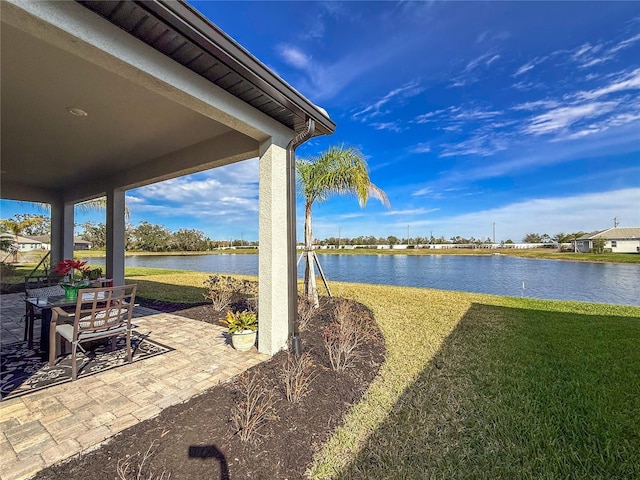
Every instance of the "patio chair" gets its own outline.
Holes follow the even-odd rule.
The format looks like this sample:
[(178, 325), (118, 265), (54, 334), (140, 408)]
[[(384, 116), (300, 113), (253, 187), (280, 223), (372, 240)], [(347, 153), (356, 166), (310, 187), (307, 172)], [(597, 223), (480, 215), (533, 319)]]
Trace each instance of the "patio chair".
[(80, 344), (100, 339), (111, 338), (111, 348), (115, 350), (117, 337), (122, 334), (126, 335), (127, 363), (132, 362), (131, 339), (131, 321), (137, 286), (132, 285), (102, 288), (88, 288), (79, 290), (75, 311), (68, 313), (56, 306), (52, 310), (49, 344), (49, 365), (53, 366), (55, 362), (57, 336), (71, 343), (72, 379), (77, 380), (77, 348), (85, 352)]
[[(55, 275), (50, 276), (26, 276), (24, 285), (26, 297), (43, 298), (53, 296), (64, 295), (64, 289), (58, 284), (59, 280), (59, 276)], [(33, 342), (34, 326), (35, 320), (42, 318), (41, 311), (37, 312), (33, 305), (25, 302), (25, 321), (24, 340), (28, 340), (28, 349), (33, 348)]]

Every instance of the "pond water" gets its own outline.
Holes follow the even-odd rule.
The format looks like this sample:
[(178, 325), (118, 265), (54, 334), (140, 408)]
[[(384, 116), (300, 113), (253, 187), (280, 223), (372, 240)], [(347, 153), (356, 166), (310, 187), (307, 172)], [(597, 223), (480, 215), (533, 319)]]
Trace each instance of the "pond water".
[[(628, 305), (640, 305), (640, 266), (633, 264), (615, 264), (529, 259), (500, 255), (477, 256), (431, 255), (345, 255), (318, 255), (323, 271), (329, 280), (350, 282), (420, 287), (511, 296), (521, 296), (546, 299), (571, 300)], [(217, 254), (213, 255), (179, 256), (127, 256), (125, 262), (126, 266), (133, 266), (187, 270), (216, 273), (258, 274), (258, 256), (253, 254)], [(304, 261), (300, 261), (297, 275), (302, 278)], [(101, 264), (103, 259), (91, 258), (88, 263)]]

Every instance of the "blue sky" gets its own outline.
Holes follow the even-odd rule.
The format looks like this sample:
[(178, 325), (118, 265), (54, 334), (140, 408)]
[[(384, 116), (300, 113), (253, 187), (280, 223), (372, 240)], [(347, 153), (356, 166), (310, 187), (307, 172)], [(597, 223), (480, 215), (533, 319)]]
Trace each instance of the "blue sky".
[[(491, 237), (495, 222), (496, 240), (520, 240), (528, 232), (549, 233), (598, 230), (611, 227), (616, 216), (621, 226), (640, 226), (640, 2), (196, 2), (195, 7), (310, 100), (326, 109), (337, 124), (335, 135), (314, 139), (298, 149), (298, 156), (313, 156), (335, 143), (358, 146), (368, 159), (372, 181), (387, 193), (393, 209), (387, 210), (373, 199), (363, 210), (352, 197), (336, 198), (313, 208), (315, 237), (372, 235), (379, 236), (439, 236)], [(253, 160), (127, 192), (134, 225), (143, 219), (172, 228), (198, 228), (213, 238), (257, 239), (257, 161)], [(2, 202), (2, 218), (27, 209), (23, 203)], [(78, 222), (101, 219), (99, 214), (78, 214)], [(302, 208), (298, 205), (298, 231), (302, 239)]]

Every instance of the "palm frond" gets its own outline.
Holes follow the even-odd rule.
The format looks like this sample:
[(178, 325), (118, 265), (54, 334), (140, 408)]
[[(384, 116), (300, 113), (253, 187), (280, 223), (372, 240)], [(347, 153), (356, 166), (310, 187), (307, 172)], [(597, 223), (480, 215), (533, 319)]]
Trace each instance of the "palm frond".
[[(75, 207), (80, 211), (85, 213), (106, 210), (106, 197), (100, 197), (95, 199), (89, 200), (76, 204)], [(33, 202), (41, 209), (42, 209), (50, 213), (51, 209), (51, 205), (47, 203)], [(130, 220), (130, 211), (129, 207), (125, 204), (125, 218), (127, 221)]]
[(380, 200), (385, 206), (389, 207), (389, 202), (383, 191), (370, 182), (368, 166), (361, 152), (354, 147), (334, 146), (311, 160), (302, 159), (295, 162), (298, 173), (298, 185), (301, 193), (307, 201), (316, 202), (324, 202), (334, 195), (354, 194), (361, 207), (365, 206), (370, 196)]

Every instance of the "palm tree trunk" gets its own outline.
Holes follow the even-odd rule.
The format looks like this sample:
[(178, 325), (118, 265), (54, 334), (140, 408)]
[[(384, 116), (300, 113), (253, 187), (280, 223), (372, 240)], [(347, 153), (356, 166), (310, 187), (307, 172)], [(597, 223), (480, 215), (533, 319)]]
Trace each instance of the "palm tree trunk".
[(305, 203), (305, 226), (304, 230), (305, 238), (305, 255), (306, 263), (305, 268), (304, 289), (305, 295), (315, 308), (319, 308), (319, 302), (315, 276), (314, 259), (315, 252), (313, 250), (312, 219), (312, 203)]

